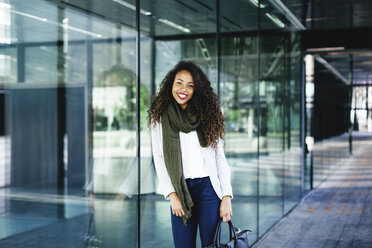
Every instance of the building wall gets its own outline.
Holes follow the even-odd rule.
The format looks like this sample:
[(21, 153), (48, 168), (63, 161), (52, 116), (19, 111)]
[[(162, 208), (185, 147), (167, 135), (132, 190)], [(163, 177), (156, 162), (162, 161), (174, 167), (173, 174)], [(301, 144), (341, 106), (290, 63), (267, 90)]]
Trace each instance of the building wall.
[(5, 1), (1, 9), (5, 33), (0, 45), (0, 113), (4, 128), (0, 137), (5, 151), (0, 159), (0, 187), (19, 191), (83, 197), (85, 206), (73, 207), (67, 203), (62, 203), (56, 208), (58, 219), (70, 220), (78, 216), (86, 216), (87, 225), (76, 232), (82, 236), (93, 233), (101, 243), (94, 244), (99, 247), (135, 247), (139, 242), (141, 247), (172, 247), (169, 204), (157, 191), (157, 179), (152, 160), (150, 135), (147, 125), (147, 109), (165, 74), (180, 60), (192, 60), (199, 64), (208, 76), (219, 98), (225, 120), (225, 151), (232, 173), (234, 225), (252, 230), (249, 242), (254, 242), (301, 200), (301, 67), (300, 38), (292, 24), (267, 1), (261, 1), (261, 9), (254, 5), (256, 1), (237, 1), (236, 5), (226, 0), (200, 2), (196, 1), (140, 1), (139, 23), (136, 23), (136, 1), (79, 1), (66, 3), (57, 1), (34, 0), (26, 1)]

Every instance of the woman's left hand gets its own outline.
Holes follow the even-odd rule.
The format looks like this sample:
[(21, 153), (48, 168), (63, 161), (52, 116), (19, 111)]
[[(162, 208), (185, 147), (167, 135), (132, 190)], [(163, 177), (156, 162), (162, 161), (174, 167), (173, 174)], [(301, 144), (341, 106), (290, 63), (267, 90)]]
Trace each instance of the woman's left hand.
[(231, 196), (224, 196), (220, 204), (220, 218), (224, 219), (223, 220), (223, 222), (227, 222), (230, 221), (232, 214), (231, 200)]

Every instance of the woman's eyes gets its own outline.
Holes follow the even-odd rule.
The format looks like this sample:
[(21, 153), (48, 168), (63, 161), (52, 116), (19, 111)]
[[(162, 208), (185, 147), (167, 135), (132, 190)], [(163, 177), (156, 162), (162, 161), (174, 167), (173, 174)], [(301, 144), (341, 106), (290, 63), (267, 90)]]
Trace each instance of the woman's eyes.
[[(195, 86), (193, 84), (189, 84), (188, 86), (189, 88), (193, 88)], [(178, 81), (176, 81), (177, 86), (178, 85), (182, 85), (182, 82)]]

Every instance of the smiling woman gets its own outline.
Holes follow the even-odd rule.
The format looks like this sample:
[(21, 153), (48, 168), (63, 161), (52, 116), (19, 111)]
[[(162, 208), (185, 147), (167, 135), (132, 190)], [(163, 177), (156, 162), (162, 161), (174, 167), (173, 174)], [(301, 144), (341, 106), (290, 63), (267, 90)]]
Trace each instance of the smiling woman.
[(221, 140), (224, 128), (223, 117), (217, 99), (206, 76), (197, 64), (192, 62), (180, 61), (166, 76), (161, 84), (159, 93), (155, 98), (149, 109), (149, 121), (151, 126), (154, 162), (159, 181), (159, 190), (165, 198), (170, 200), (173, 237), (175, 247), (196, 247), (196, 233), (199, 226), (202, 245), (204, 248), (212, 243), (215, 230), (219, 217), (228, 222), (233, 214), (231, 205), (232, 191), (230, 180), (230, 169), (226, 160)]

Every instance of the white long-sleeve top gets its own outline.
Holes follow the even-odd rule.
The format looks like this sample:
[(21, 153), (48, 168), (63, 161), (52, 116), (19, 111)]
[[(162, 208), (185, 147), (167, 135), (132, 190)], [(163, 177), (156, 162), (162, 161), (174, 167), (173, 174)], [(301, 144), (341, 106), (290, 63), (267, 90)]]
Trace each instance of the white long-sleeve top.
[(208, 173), (206, 172), (203, 151), (202, 147), (200, 145), (196, 130), (192, 132), (187, 133), (179, 132), (180, 140), (180, 145), (181, 149), (183, 172), (185, 179), (191, 178), (190, 179), (206, 177), (208, 176)]
[[(185, 178), (195, 178), (209, 176), (213, 187), (217, 195), (221, 200), (223, 196), (229, 195), (233, 197), (230, 179), (230, 169), (225, 157), (222, 140), (220, 139), (216, 150), (211, 147), (204, 148), (200, 146), (196, 131), (193, 131), (189, 133), (184, 133), (180, 132), (180, 142), (184, 174)], [(167, 172), (164, 160), (161, 123), (151, 127), (152, 144), (152, 148), (156, 172), (159, 180), (158, 188), (158, 192), (164, 195), (166, 199), (169, 194), (175, 191), (170, 178)]]

